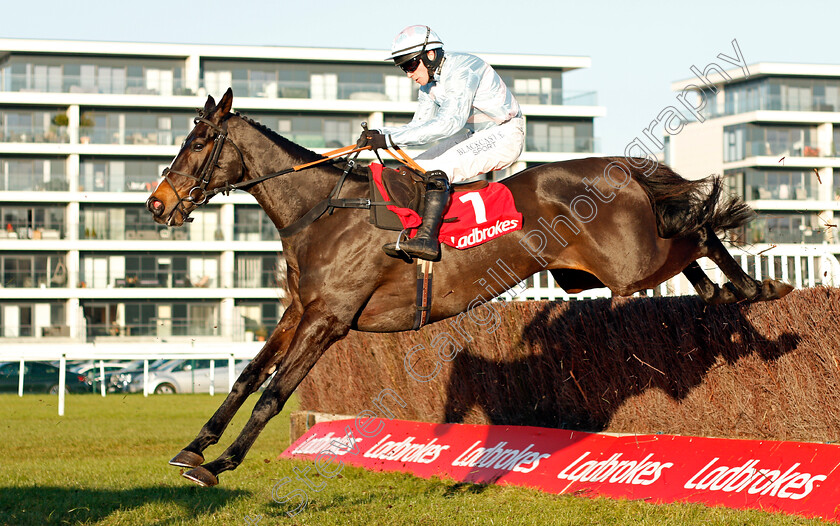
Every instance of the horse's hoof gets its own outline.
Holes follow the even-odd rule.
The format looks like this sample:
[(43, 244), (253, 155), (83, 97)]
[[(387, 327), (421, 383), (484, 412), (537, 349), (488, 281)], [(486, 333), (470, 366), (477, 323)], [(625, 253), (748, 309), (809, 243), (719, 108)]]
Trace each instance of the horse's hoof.
[(787, 283), (781, 281), (769, 279), (765, 279), (762, 283), (761, 292), (762, 299), (769, 300), (778, 299), (783, 297), (790, 293), (795, 288)]
[(218, 478), (205, 468), (201, 466), (199, 466), (183, 473), (182, 476), (204, 487), (211, 487), (218, 484)]
[(169, 464), (177, 467), (194, 468), (199, 466), (204, 463), (204, 457), (200, 454), (185, 450), (181, 450), (178, 454), (169, 461)]

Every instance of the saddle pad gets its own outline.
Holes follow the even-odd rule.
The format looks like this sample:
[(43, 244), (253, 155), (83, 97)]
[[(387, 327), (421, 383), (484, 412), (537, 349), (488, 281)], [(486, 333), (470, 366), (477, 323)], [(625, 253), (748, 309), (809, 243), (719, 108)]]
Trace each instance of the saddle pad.
[[(522, 228), (522, 215), (516, 210), (513, 197), (508, 187), (500, 183), (491, 183), (480, 190), (466, 191), (457, 191), (452, 194), (449, 207), (445, 211), (439, 237), (440, 242), (458, 249), (464, 249), (473, 247)], [(413, 210), (392, 205), (387, 205), (388, 209), (398, 215), (404, 228), (409, 229), (408, 236), (413, 237), (416, 233), (416, 229), (421, 223), (421, 217)], [(381, 181), (382, 166), (372, 162), (370, 168), (375, 182), (380, 193), (387, 198), (387, 193)]]

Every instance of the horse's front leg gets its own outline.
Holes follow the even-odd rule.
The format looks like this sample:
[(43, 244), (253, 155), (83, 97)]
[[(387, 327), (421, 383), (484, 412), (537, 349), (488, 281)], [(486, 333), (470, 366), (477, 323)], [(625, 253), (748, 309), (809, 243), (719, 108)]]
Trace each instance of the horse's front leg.
[(283, 353), (287, 350), (299, 324), (301, 318), (299, 306), (293, 303), (286, 311), (264, 346), (251, 362), (247, 365), (218, 409), (200, 431), (196, 438), (170, 461), (171, 465), (191, 468), (199, 466), (204, 462), (203, 451), (211, 445), (217, 443), (229, 423), (246, 399), (261, 386), (272, 372)]
[(276, 374), (253, 409), (252, 415), (235, 441), (215, 460), (185, 472), (183, 476), (203, 486), (212, 486), (218, 483), (217, 475), (224, 471), (235, 469), (242, 461), (259, 434), (270, 419), (281, 411), (286, 401), (316, 362), (331, 344), (345, 336), (349, 330), (349, 325), (333, 316), (320, 300), (305, 308), (299, 324), (286, 353), (278, 362)]

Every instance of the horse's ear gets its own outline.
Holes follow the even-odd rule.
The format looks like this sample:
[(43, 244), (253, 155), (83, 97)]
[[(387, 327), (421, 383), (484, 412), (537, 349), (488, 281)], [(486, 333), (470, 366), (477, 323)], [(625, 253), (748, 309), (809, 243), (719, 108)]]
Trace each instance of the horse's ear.
[(229, 87), (219, 102), (217, 109), (217, 115), (220, 117), (226, 115), (230, 112), (232, 105), (233, 93), (231, 88)]
[(212, 96), (208, 95), (208, 98), (206, 102), (203, 111), (199, 113), (201, 113), (204, 115), (208, 115), (213, 109), (216, 105), (215, 101)]

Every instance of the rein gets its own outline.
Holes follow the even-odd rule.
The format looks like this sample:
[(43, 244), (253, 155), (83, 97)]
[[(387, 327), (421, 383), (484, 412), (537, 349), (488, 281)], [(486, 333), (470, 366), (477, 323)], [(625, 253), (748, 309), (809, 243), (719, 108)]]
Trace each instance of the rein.
[[(370, 150), (370, 146), (359, 147), (352, 145), (327, 152), (320, 159), (244, 181), (245, 163), (242, 152), (232, 139), (228, 139), (227, 124), (226, 119), (221, 127), (200, 116), (194, 119), (195, 124), (204, 123), (215, 130), (213, 148), (210, 156), (202, 166), (197, 176), (168, 168), (164, 169), (162, 176), (178, 197), (178, 201), (169, 216), (167, 223), (170, 227), (176, 210), (183, 218), (184, 222), (192, 222), (184, 206), (184, 202), (191, 202), (198, 206), (205, 204), (210, 198), (219, 193), (226, 195), (235, 190), (244, 190), (270, 179), (309, 168), (322, 163), (333, 162), (339, 157), (348, 156), (347, 165), (342, 175), (328, 197), (318, 203), (304, 215), (286, 227), (278, 230), (281, 237), (288, 237), (296, 234), (315, 221), (326, 212), (332, 213), (334, 208), (355, 208), (368, 209), (373, 205), (386, 204), (373, 202), (368, 198), (336, 198), (349, 172), (355, 165), (355, 160), (361, 151)], [(227, 142), (234, 147), (240, 158), (240, 169), (239, 182), (231, 184), (227, 182), (222, 186), (210, 190), (206, 189), (218, 164), (222, 149)], [(424, 170), (397, 146), (391, 145), (397, 156), (388, 149), (384, 150), (395, 159), (409, 168), (424, 174)], [(182, 175), (197, 182), (182, 198), (170, 179), (169, 174)], [(354, 154), (353, 159), (348, 158)]]

